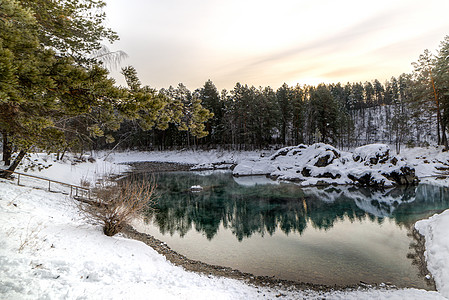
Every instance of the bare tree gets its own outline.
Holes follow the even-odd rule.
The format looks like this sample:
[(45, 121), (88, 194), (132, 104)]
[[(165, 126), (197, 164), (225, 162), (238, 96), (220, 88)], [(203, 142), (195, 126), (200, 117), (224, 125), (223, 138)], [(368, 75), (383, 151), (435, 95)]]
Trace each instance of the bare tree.
[(102, 224), (104, 233), (108, 236), (112, 236), (119, 232), (123, 229), (124, 225), (141, 214), (145, 209), (150, 209), (156, 198), (155, 193), (156, 184), (153, 179), (146, 180), (144, 179), (129, 178), (115, 182), (108, 180), (102, 180), (94, 190), (96, 200), (89, 203), (80, 203), (79, 207), (89, 220)]

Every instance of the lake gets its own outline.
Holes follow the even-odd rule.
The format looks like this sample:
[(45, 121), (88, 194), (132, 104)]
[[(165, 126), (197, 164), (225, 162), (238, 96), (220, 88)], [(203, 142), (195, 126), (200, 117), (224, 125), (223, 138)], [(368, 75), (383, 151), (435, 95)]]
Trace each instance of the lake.
[[(257, 275), (272, 276), (282, 279), (311, 283), (342, 286), (356, 284), (361, 281), (369, 284), (389, 283), (401, 287), (432, 288), (423, 277), (427, 274), (418, 267), (422, 259), (422, 243), (413, 232), (413, 225), (417, 221), (449, 208), (449, 188), (428, 185), (388, 189), (383, 191), (349, 186), (308, 187), (304, 188), (288, 183), (278, 183), (260, 176), (234, 178), (229, 172), (174, 172), (156, 174), (159, 198), (154, 210), (147, 213), (145, 224), (139, 224), (137, 230), (148, 233), (165, 242), (174, 250), (189, 258), (210, 264), (226, 266)], [(190, 186), (202, 185), (203, 190), (199, 192), (191, 191)]]

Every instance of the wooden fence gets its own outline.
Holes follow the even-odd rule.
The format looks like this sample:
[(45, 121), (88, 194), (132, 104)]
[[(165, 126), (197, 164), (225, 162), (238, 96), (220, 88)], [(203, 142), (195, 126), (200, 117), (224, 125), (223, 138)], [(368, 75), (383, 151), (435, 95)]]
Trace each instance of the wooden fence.
[(79, 186), (66, 183), (59, 181), (49, 179), (33, 175), (18, 172), (6, 170), (2, 170), (5, 172), (8, 172), (12, 174), (17, 174), (17, 184), (20, 185), (20, 180), (21, 176), (40, 180), (49, 182), (48, 183), (48, 191), (51, 191), (51, 184), (58, 184), (64, 186), (70, 187), (70, 196), (73, 197), (83, 197), (89, 199), (91, 199), (91, 189), (86, 187)]

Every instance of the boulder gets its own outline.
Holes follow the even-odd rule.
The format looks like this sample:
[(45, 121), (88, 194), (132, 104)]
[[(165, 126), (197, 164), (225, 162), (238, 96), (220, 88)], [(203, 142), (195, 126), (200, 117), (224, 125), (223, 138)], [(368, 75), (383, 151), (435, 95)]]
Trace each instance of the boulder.
[(365, 165), (373, 165), (387, 163), (390, 158), (390, 149), (388, 145), (384, 144), (372, 144), (368, 145), (362, 146), (355, 149), (353, 155), (353, 160), (356, 162), (365, 162)]
[(396, 169), (390, 172), (386, 172), (382, 173), (383, 176), (399, 185), (414, 185), (418, 183), (419, 181), (418, 177), (415, 174), (415, 170), (412, 168), (408, 166), (403, 166), (399, 169)]

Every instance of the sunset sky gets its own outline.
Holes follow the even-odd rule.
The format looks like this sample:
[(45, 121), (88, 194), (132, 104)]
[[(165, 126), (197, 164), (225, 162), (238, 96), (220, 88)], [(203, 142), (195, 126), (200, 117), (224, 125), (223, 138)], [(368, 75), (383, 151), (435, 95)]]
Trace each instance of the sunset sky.
[[(222, 0), (106, 0), (107, 25), (118, 32), (121, 40), (110, 46), (110, 50), (123, 50), (130, 56), (122, 62), (122, 66), (133, 65), (137, 70), (142, 83), (159, 89), (182, 83), (192, 90), (202, 87), (207, 79), (211, 79), (219, 89), (232, 89), (236, 82), (257, 86), (270, 86), (276, 89), (285, 82), (290, 85), (366, 81), (378, 79), (382, 82), (389, 78), (412, 71), (412, 64), (426, 48), (434, 52), (444, 37), (449, 34), (449, 0), (397, 0), (360, 1), (350, 0), (337, 1), (325, 0)], [(123, 77), (116, 71), (112, 71), (118, 83), (124, 85)]]

